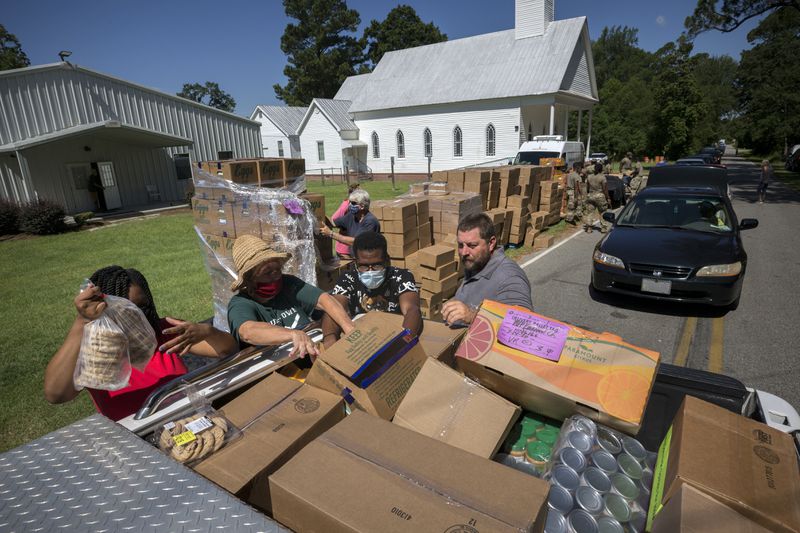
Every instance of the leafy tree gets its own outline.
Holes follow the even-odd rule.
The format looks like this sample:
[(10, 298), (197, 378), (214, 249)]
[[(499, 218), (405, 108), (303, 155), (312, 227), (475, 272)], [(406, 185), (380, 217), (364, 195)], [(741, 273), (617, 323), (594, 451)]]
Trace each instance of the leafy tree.
[(383, 21), (372, 20), (370, 24), (364, 31), (363, 42), (366, 49), (366, 58), (368, 62), (361, 71), (374, 68), (386, 52), (441, 42), (447, 40), (447, 36), (433, 23), (424, 23), (417, 14), (413, 7), (401, 4), (391, 10)]
[(21, 45), (15, 35), (8, 32), (4, 26), (0, 23), (0, 71), (18, 68), (26, 67), (30, 65), (30, 61), (24, 51), (22, 50)]
[(284, 87), (277, 83), (273, 86), (276, 96), (287, 104), (293, 106), (308, 105), (314, 97), (332, 98), (346, 78), (356, 72), (356, 68), (363, 60), (361, 43), (353, 35), (360, 23), (360, 17), (357, 11), (348, 8), (344, 0), (283, 0), (286, 14), (298, 22), (288, 24), (281, 39), (281, 49), (288, 57), (288, 63), (284, 69), (288, 82)]
[(690, 58), (692, 44), (682, 36), (677, 42), (670, 42), (658, 51), (658, 73), (654, 81), (655, 118), (651, 132), (651, 142), (654, 147), (663, 149), (663, 153), (670, 159), (675, 159), (691, 151), (700, 147), (701, 142), (698, 137), (697, 127), (707, 111), (693, 74), (693, 64)]
[(592, 45), (596, 79), (598, 87), (602, 87), (608, 79), (616, 78), (624, 83), (634, 76), (643, 77), (648, 82), (652, 77), (649, 67), (653, 59), (652, 55), (638, 47), (638, 29), (625, 26), (605, 27), (600, 36)]
[(690, 39), (706, 31), (713, 30), (724, 32), (729, 32), (733, 31), (750, 19), (784, 7), (792, 8), (800, 12), (800, 0), (721, 0), (699, 0), (692, 16), (686, 18), (684, 24)]
[(772, 13), (748, 34), (748, 41), (755, 46), (742, 53), (737, 79), (745, 126), (755, 148), (763, 153), (771, 152), (778, 146), (785, 146), (800, 139), (800, 70), (796, 65), (800, 52), (800, 10), (785, 7)]
[(235, 101), (231, 95), (222, 90), (216, 82), (207, 82), (203, 85), (198, 83), (184, 84), (182, 90), (177, 95), (224, 111), (233, 112), (236, 105)]
[(593, 137), (592, 142), (595, 150), (603, 151), (614, 159), (621, 159), (627, 151), (637, 154), (641, 154), (647, 151), (648, 135), (653, 118), (653, 96), (649, 85), (640, 78), (634, 77), (625, 83), (615, 78), (608, 80), (599, 92), (600, 104), (595, 107), (593, 123)]
[(721, 137), (732, 137), (727, 133), (731, 121), (738, 115), (738, 103), (735, 84), (738, 67), (738, 63), (729, 56), (713, 56), (703, 53), (692, 57), (694, 77), (699, 91), (703, 97), (706, 113), (701, 119), (696, 129), (696, 137), (704, 144), (709, 144)]

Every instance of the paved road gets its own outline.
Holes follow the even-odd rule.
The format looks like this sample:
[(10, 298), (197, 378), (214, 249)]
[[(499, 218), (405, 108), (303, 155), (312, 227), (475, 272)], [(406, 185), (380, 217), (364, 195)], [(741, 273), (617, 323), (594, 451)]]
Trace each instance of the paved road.
[(707, 307), (666, 304), (616, 296), (599, 295), (590, 290), (591, 254), (601, 235), (580, 233), (558, 247), (533, 258), (525, 268), (532, 283), (534, 307), (539, 312), (594, 331), (608, 331), (618, 334), (631, 343), (660, 351), (665, 362), (718, 372), (735, 377), (746, 384), (781, 396), (800, 410), (800, 351), (797, 338), (800, 331), (800, 250), (796, 236), (800, 229), (800, 195), (779, 183), (771, 184), (766, 204), (756, 203), (757, 166), (738, 158), (726, 158), (723, 162), (728, 165), (737, 218), (758, 218), (759, 227), (742, 233), (748, 257), (748, 266), (739, 308), (727, 313)]

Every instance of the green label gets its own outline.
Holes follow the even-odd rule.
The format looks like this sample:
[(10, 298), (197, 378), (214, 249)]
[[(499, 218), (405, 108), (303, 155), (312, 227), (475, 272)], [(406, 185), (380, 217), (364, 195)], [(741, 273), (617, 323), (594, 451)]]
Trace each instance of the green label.
[(667, 466), (670, 449), (672, 429), (671, 425), (659, 448), (657, 461), (653, 475), (653, 482), (646, 526), (646, 531), (651, 532), (654, 518), (663, 507), (662, 500), (664, 491)]

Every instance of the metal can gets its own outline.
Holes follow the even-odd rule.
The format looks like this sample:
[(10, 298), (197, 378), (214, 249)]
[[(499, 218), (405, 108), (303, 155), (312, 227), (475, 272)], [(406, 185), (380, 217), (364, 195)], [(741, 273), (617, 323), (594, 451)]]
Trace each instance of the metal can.
[(622, 446), (620, 440), (612, 432), (605, 428), (599, 428), (596, 437), (599, 447), (605, 451), (613, 455), (619, 454), (622, 450)]
[(573, 417), (572, 421), (576, 428), (581, 431), (591, 436), (595, 435), (597, 431), (596, 424), (590, 419), (586, 417), (577, 415)]
[(601, 494), (604, 494), (610, 491), (611, 487), (611, 483), (610, 479), (606, 473), (596, 467), (589, 467), (582, 473), (581, 478), (584, 484), (592, 488)]
[(644, 463), (647, 457), (647, 452), (642, 444), (634, 438), (626, 436), (622, 438), (622, 447), (624, 451), (636, 459), (640, 464)]
[(548, 496), (548, 507), (565, 515), (569, 513), (575, 506), (573, 497), (571, 493), (563, 487), (556, 485), (551, 485)]
[(579, 485), (579, 476), (575, 470), (568, 466), (564, 465), (556, 465), (551, 472), (551, 483), (560, 486), (569, 491), (574, 491)]
[(589, 513), (581, 509), (577, 509), (568, 514), (567, 521), (570, 533), (598, 533), (598, 528), (596, 519)]
[(539, 477), (539, 474), (532, 465), (521, 459), (518, 459), (513, 456), (506, 454), (499, 454), (495, 457), (495, 461), (530, 475)]
[(604, 513), (621, 523), (629, 522), (632, 512), (629, 504), (623, 497), (618, 494), (613, 493), (604, 494)]
[(587, 434), (581, 431), (573, 430), (568, 433), (566, 437), (566, 441), (568, 445), (576, 449), (585, 455), (586, 455), (592, 450), (592, 438)]
[(626, 452), (624, 452), (617, 457), (617, 462), (620, 472), (621, 472), (632, 479), (637, 481), (642, 478), (643, 470), (638, 460)]
[(548, 513), (543, 533), (563, 533), (567, 532), (567, 522), (564, 515), (551, 509)]
[(578, 506), (594, 516), (598, 516), (602, 513), (604, 505), (602, 495), (596, 490), (589, 486), (584, 485), (577, 488), (575, 492), (575, 500)]
[(606, 516), (597, 519), (598, 533), (624, 533), (624, 530), (622, 524), (613, 518)]
[[(586, 457), (581, 452), (574, 448), (570, 447), (563, 447), (559, 453), (559, 458), (560, 462), (572, 468), (579, 473), (585, 469), (587, 465)], [(614, 467), (616, 470), (616, 462), (612, 456), (612, 462), (614, 463)]]
[(612, 487), (611, 492), (619, 495), (629, 501), (635, 500), (638, 496), (640, 491), (636, 483), (631, 479), (625, 475), (620, 473), (618, 473), (611, 476)]
[(638, 511), (633, 513), (629, 525), (632, 530), (636, 532), (644, 532), (646, 527), (647, 515), (642, 511)]
[(595, 450), (591, 456), (591, 461), (593, 465), (609, 475), (610, 475), (616, 472), (618, 468), (616, 459), (612, 454), (604, 450)]

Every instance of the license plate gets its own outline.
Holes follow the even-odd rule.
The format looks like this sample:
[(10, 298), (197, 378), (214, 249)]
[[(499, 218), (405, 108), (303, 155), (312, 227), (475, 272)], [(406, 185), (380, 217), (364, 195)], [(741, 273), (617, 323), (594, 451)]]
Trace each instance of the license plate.
[(643, 278), (642, 280), (641, 289), (643, 292), (647, 292), (659, 294), (668, 295), (671, 293), (671, 281), (667, 280), (662, 280)]

